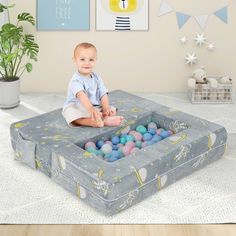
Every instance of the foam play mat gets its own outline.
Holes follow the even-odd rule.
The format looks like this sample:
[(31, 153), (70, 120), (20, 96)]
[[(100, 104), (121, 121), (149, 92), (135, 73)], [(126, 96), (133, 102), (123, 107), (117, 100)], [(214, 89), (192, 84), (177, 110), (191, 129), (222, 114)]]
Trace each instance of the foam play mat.
[[(12, 124), (10, 130), (11, 134), (12, 146), (15, 151), (15, 160), (20, 161), (37, 170), (44, 173), (54, 181), (100, 212), (107, 215), (115, 214), (145, 199), (160, 190), (223, 156), (226, 147), (227, 133), (224, 127), (208, 121), (153, 102), (120, 90), (109, 93), (110, 104), (118, 108), (118, 115), (125, 116), (125, 122), (119, 127), (105, 127), (101, 128), (81, 127), (72, 128), (67, 125), (61, 114), (61, 108), (32, 118), (17, 122)], [(101, 152), (98, 147), (110, 143), (113, 148), (109, 150), (116, 156), (110, 156)], [(136, 145), (135, 151), (124, 148), (128, 143)], [(87, 148), (88, 144), (94, 143), (94, 148), (91, 152), (91, 146)], [(124, 154), (119, 156), (119, 151)], [(156, 124), (150, 128), (150, 124)]]

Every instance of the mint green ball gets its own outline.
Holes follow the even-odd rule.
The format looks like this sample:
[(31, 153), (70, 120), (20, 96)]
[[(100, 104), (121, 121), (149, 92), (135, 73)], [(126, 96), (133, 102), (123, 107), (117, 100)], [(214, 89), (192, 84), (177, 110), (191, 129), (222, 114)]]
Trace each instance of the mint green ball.
[(142, 126), (144, 125), (140, 125), (136, 127), (136, 131), (142, 134), (145, 134), (147, 131), (146, 127)]

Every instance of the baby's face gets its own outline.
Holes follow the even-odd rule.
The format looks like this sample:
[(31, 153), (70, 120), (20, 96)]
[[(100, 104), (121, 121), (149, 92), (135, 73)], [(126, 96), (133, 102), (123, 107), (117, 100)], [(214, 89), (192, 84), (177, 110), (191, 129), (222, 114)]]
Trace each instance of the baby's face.
[(94, 67), (96, 62), (97, 56), (96, 50), (95, 49), (91, 47), (92, 48), (83, 48), (81, 47), (80, 49), (79, 47), (75, 53), (74, 57), (74, 61), (77, 67), (77, 68), (81, 75), (85, 76), (89, 76), (93, 70)]

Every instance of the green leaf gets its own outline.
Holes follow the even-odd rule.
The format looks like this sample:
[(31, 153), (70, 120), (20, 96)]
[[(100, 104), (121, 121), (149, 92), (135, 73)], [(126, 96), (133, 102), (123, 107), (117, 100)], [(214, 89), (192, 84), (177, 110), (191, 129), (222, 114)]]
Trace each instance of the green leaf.
[(7, 6), (0, 3), (0, 13), (3, 12), (5, 12), (3, 11), (9, 8), (11, 8), (15, 6), (15, 4), (14, 4)]
[(8, 9), (6, 8), (8, 7), (0, 3), (0, 13), (3, 12), (4, 12), (4, 10)]
[(32, 64), (30, 63), (28, 63), (25, 65), (27, 72), (31, 72), (32, 70)]
[(33, 25), (35, 25), (35, 21), (33, 17), (34, 16), (32, 16), (28, 13), (24, 12), (20, 14), (19, 14), (17, 18), (19, 22), (20, 21), (26, 21), (32, 24)]

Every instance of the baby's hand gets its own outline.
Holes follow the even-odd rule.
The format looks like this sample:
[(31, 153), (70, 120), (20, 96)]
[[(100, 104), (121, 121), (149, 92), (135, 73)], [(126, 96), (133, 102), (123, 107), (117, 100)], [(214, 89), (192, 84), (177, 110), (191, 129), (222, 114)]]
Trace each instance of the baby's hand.
[(116, 110), (115, 109), (111, 109), (110, 107), (106, 109), (103, 109), (102, 113), (104, 117), (105, 116), (112, 116), (116, 115)]
[(102, 113), (94, 109), (92, 109), (90, 110), (91, 118), (94, 120), (100, 120), (102, 116)]

